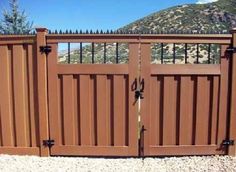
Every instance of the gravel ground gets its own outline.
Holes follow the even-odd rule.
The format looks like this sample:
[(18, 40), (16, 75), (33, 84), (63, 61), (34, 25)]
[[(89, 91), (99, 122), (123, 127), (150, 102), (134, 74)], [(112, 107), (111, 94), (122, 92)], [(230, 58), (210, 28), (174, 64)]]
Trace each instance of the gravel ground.
[(154, 171), (161, 172), (186, 172), (190, 171), (196, 172), (203, 171), (216, 172), (220, 171), (225, 172), (236, 172), (236, 157), (222, 156), (195, 157), (193, 156), (187, 157), (155, 158), (147, 158), (143, 159), (137, 158), (119, 158), (115, 159), (109, 158), (83, 158), (61, 157), (51, 157), (47, 158), (43, 157), (42, 158), (34, 156), (18, 156), (0, 155), (0, 171), (8, 172), (15, 171), (25, 171), (23, 172), (34, 171), (41, 172), (48, 171), (46, 172), (54, 171), (58, 172), (71, 171), (77, 171), (81, 172), (88, 171), (104, 172), (121, 171), (129, 171), (140, 172), (138, 171), (150, 172)]

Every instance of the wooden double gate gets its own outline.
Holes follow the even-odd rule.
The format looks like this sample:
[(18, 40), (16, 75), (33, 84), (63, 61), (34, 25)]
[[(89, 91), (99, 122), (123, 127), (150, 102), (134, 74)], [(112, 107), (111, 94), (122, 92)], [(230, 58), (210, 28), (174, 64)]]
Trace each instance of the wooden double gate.
[[(220, 35), (147, 35), (97, 34), (47, 34), (46, 29), (38, 29), (36, 37), (28, 38), (36, 41), (26, 43), (32, 45), (30, 51), (37, 60), (29, 72), (29, 76), (36, 75), (35, 88), (28, 93), (29, 98), (33, 93), (38, 95), (28, 101), (30, 107), (38, 106), (34, 112), (30, 113), (30, 120), (20, 125), (32, 135), (25, 144), (19, 145), (16, 139), (16, 144), (7, 145), (3, 132), (8, 127), (3, 125), (6, 120), (15, 120), (16, 116), (12, 119), (6, 117), (9, 111), (4, 111), (6, 104), (3, 97), (1, 97), (1, 122), (0, 153), (23, 154), (38, 154), (42, 156), (57, 155), (92, 156), (155, 156), (178, 155), (208, 155), (223, 154), (236, 155), (234, 142), (236, 135), (236, 109), (234, 105), (236, 101), (236, 65), (235, 54), (236, 34)], [(163, 62), (163, 44), (169, 44), (173, 42), (173, 63), (177, 57), (175, 50), (177, 44), (187, 48), (188, 44), (197, 44), (197, 58), (199, 58), (199, 44), (217, 44), (220, 48), (220, 54), (219, 63), (210, 64), (187, 64), (188, 52), (185, 48), (185, 64), (169, 64)], [(119, 43), (127, 43), (128, 63), (120, 63), (116, 52), (116, 64), (103, 63), (95, 64), (94, 44), (104, 44), (104, 52), (110, 43), (115, 43), (117, 52)], [(91, 43), (92, 51), (92, 64), (86, 64), (79, 62), (71, 65), (72, 50), (68, 50), (66, 63), (59, 60), (59, 47), (62, 42), (70, 46), (73, 43), (80, 43), (81, 47), (80, 57), (83, 56), (82, 42)], [(152, 59), (152, 47), (154, 43), (161, 43), (161, 59), (160, 64), (151, 63)], [(11, 44), (26, 44), (25, 40), (10, 38), (14, 40), (0, 40), (0, 51), (3, 46)], [(21, 131), (17, 131), (14, 137), (25, 136)], [(6, 90), (10, 86), (2, 84), (1, 90)], [(16, 100), (13, 108), (21, 109)], [(0, 59), (3, 64), (4, 54), (0, 53)], [(4, 69), (1, 65), (2, 72), (1, 76), (4, 81)], [(0, 96), (9, 94), (2, 91)], [(26, 91), (35, 84), (28, 85)], [(9, 124), (15, 125), (18, 121), (14, 122)], [(21, 74), (14, 73), (16, 77)], [(31, 144), (33, 137), (35, 143)], [(17, 95), (19, 100), (21, 95)], [(86, 45), (84, 49), (90, 46)], [(35, 74), (33, 68), (36, 68)]]

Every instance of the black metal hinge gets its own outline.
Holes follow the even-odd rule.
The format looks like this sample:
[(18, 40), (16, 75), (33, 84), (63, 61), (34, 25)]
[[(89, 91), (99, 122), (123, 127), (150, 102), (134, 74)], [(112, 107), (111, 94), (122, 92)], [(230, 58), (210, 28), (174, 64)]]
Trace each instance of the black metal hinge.
[(236, 47), (230, 47), (226, 49), (227, 52), (232, 53), (236, 53)]
[(223, 140), (222, 145), (225, 146), (230, 146), (234, 145), (234, 140)]
[(47, 56), (51, 51), (51, 46), (45, 45), (47, 46), (40, 46), (40, 51), (41, 53), (45, 53)]
[(55, 141), (50, 139), (48, 140), (43, 140), (43, 144), (46, 148), (47, 147), (51, 148), (55, 143), (54, 144)]

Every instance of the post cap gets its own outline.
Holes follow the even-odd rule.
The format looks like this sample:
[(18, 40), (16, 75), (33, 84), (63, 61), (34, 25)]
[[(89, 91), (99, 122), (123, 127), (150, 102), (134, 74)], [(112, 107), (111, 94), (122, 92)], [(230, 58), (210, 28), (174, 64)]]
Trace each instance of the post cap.
[(47, 28), (42, 27), (38, 27), (36, 28), (35, 28), (37, 32), (47, 32), (48, 31)]

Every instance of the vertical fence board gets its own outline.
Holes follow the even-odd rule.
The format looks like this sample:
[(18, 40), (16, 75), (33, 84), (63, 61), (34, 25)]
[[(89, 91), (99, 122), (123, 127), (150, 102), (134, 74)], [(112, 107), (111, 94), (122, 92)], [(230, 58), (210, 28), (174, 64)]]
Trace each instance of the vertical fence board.
[(193, 107), (194, 101), (193, 103), (194, 97), (193, 93), (194, 87), (194, 82), (192, 81), (190, 76), (182, 76), (184, 77), (181, 77), (180, 100), (180, 127), (179, 144), (182, 145), (191, 145), (192, 143), (192, 139), (193, 121)]
[(104, 75), (99, 75), (96, 77), (97, 91), (97, 129), (97, 133), (98, 137), (97, 140), (99, 146), (108, 146), (109, 142), (108, 129), (109, 124), (107, 110), (107, 99), (106, 101), (107, 95), (107, 77)]
[(90, 103), (89, 108), (91, 109), (90, 114), (91, 112), (91, 117), (90, 121), (91, 127), (91, 145), (95, 146), (96, 145), (97, 145), (98, 134), (97, 131), (97, 117), (96, 100), (97, 102), (96, 97), (97, 92), (96, 87), (96, 75), (90, 75), (89, 78), (89, 91), (90, 97), (89, 99)]
[(151, 98), (150, 91), (150, 86), (151, 88), (150, 82), (151, 72), (150, 68), (151, 56), (151, 44), (149, 43), (142, 43), (140, 46), (141, 67), (141, 78), (145, 80), (145, 89), (143, 94), (144, 98), (144, 99), (141, 100), (141, 107), (140, 111), (141, 115), (140, 114), (141, 122), (141, 127), (144, 127), (145, 131), (141, 131), (140, 140), (140, 144), (142, 149), (143, 146), (144, 150), (141, 149), (140, 153), (142, 156), (146, 154), (147, 156), (150, 152), (149, 146), (150, 144), (150, 138), (151, 136), (149, 132), (150, 132), (150, 96)]
[(92, 135), (91, 137), (92, 130), (91, 117), (91, 109), (90, 90), (90, 80), (89, 75), (80, 75), (80, 106), (80, 115), (81, 137), (81, 145), (91, 145), (92, 143)]
[(13, 48), (13, 57), (14, 57), (13, 61), (13, 65), (14, 69), (13, 68), (14, 88), (14, 98), (15, 116), (16, 136), (16, 145), (19, 146), (25, 146), (27, 145), (26, 126), (26, 119), (25, 98), (25, 94), (26, 90), (25, 85), (25, 73), (24, 75), (25, 69), (24, 71), (25, 66), (23, 52), (23, 47), (20, 45), (14, 45)]
[(210, 92), (209, 94), (210, 83), (206, 77), (199, 76), (197, 80), (197, 95), (196, 122), (196, 137), (195, 144), (198, 145), (207, 145), (208, 143), (208, 136), (209, 114), (209, 102)]
[(36, 135), (38, 134), (36, 131), (36, 122), (39, 122), (37, 121), (36, 120), (36, 116), (37, 114), (35, 106), (35, 89), (36, 84), (35, 81), (35, 67), (34, 62), (35, 60), (33, 54), (33, 45), (28, 45), (27, 52), (28, 52), (27, 57), (28, 55), (28, 68), (29, 86), (29, 108), (30, 112), (29, 113), (30, 117), (30, 121), (31, 139), (31, 146), (34, 147), (37, 145)]
[(73, 75), (64, 75), (63, 78), (63, 111), (64, 137), (64, 141), (65, 145), (75, 145), (75, 134), (74, 115), (75, 117), (74, 110), (74, 87), (73, 89), (74, 84), (73, 81), (74, 83)]
[(151, 95), (151, 100), (149, 101), (154, 102), (149, 106), (151, 106), (150, 111), (150, 135), (153, 137), (150, 137), (150, 144), (153, 145), (159, 145), (159, 136), (160, 138), (159, 131), (160, 133), (159, 129), (160, 111), (159, 112), (160, 106), (160, 82), (157, 81), (157, 77), (151, 77), (151, 89), (150, 87)]
[(125, 115), (124, 111), (125, 107), (124, 100), (124, 76), (120, 76), (116, 75), (114, 77), (114, 89), (113, 87), (114, 95), (114, 145), (117, 146), (121, 146), (125, 145)]
[(113, 125), (112, 118), (112, 81), (111, 76), (108, 75), (107, 77), (106, 94), (107, 92), (106, 97), (106, 111), (108, 123), (108, 132), (107, 130), (108, 136), (108, 144), (110, 147), (113, 143), (113, 136), (112, 129)]
[[(229, 60), (225, 55), (225, 51), (228, 46), (226, 45), (222, 45), (221, 48), (221, 67), (220, 86), (220, 93), (219, 98), (220, 96), (219, 103), (219, 115), (218, 119), (217, 136), (217, 143), (220, 147), (220, 145), (225, 138), (226, 140), (227, 120), (227, 116), (228, 110), (227, 112), (228, 101), (228, 97), (225, 95), (228, 95), (228, 84), (229, 78), (228, 74), (229, 68)], [(222, 151), (224, 151), (223, 149)]]
[(29, 105), (30, 107), (29, 97), (30, 93), (29, 92), (29, 70), (28, 63), (29, 65), (28, 49), (28, 45), (26, 44), (24, 45), (23, 46), (23, 54), (24, 72), (24, 76), (25, 80), (23, 81), (25, 86), (25, 113), (26, 135), (26, 145), (27, 147), (31, 146), (31, 133), (30, 116), (30, 112)]
[(176, 143), (176, 105), (177, 87), (177, 83), (174, 78), (175, 77), (168, 76), (164, 78), (164, 96), (163, 121), (163, 145), (175, 145)]
[(127, 98), (128, 100), (127, 105), (128, 111), (127, 113), (128, 117), (127, 126), (128, 124), (127, 133), (128, 134), (127, 137), (129, 138), (128, 143), (128, 145), (130, 148), (129, 154), (132, 155), (138, 155), (138, 109), (138, 104), (134, 102), (136, 101), (135, 98), (134, 93), (135, 91), (133, 85), (135, 81), (138, 77), (137, 78), (138, 73), (139, 55), (139, 52), (136, 50), (139, 49), (139, 44), (137, 43), (129, 43), (129, 75), (127, 80), (128, 84), (127, 89), (128, 93)]
[(80, 132), (78, 131), (80, 131), (79, 120), (79, 110), (80, 106), (79, 105), (80, 103), (78, 99), (79, 97), (79, 79), (75, 74), (74, 79), (74, 84), (73, 88), (74, 96), (73, 94), (74, 101), (73, 99), (74, 103), (74, 115), (75, 113), (74, 118), (74, 126), (75, 132), (74, 130), (75, 140), (75, 145), (79, 145), (80, 143), (80, 135), (79, 137)]
[(51, 138), (55, 140), (55, 144), (57, 145), (61, 145), (62, 144), (62, 140), (61, 136), (62, 136), (61, 130), (62, 130), (60, 118), (61, 114), (61, 99), (60, 101), (61, 93), (61, 80), (57, 75), (56, 71), (57, 59), (57, 46), (58, 45), (54, 44), (49, 45), (51, 46), (53, 51), (50, 53), (47, 59), (48, 59), (48, 64), (50, 71), (49, 69), (48, 76), (48, 82), (49, 86), (48, 88), (49, 108), (49, 112), (50, 130), (50, 134)]
[(14, 121), (13, 114), (13, 109), (11, 98), (12, 95), (11, 90), (11, 85), (12, 81), (11, 74), (10, 69), (11, 71), (11, 63), (10, 58), (12, 58), (8, 56), (8, 47), (4, 45), (2, 46), (1, 44), (0, 49), (0, 78), (1, 82), (0, 87), (0, 93), (1, 121), (1, 122), (2, 142), (3, 146), (13, 146), (14, 142), (14, 133), (13, 128), (14, 130), (14, 126), (13, 119)]
[(46, 54), (40, 52), (40, 47), (46, 45), (46, 39), (47, 29), (43, 28), (38, 28), (36, 29), (37, 33), (36, 37), (37, 45), (37, 77), (38, 101), (39, 121), (39, 128), (40, 148), (40, 155), (43, 156), (49, 156), (49, 148), (44, 146), (43, 144), (43, 140), (45, 140), (49, 139), (49, 135), (48, 116), (48, 91), (47, 84), (48, 86), (47, 79), (47, 74), (48, 76), (47, 69), (47, 61)]
[(213, 78), (212, 85), (213, 83), (213, 88), (210, 89), (213, 89), (212, 92), (213, 93), (212, 98), (212, 105), (211, 109), (212, 107), (211, 122), (211, 144), (216, 144), (216, 137), (217, 131), (216, 133), (217, 125), (217, 117), (218, 113), (219, 97), (219, 78), (218, 76), (214, 76)]

